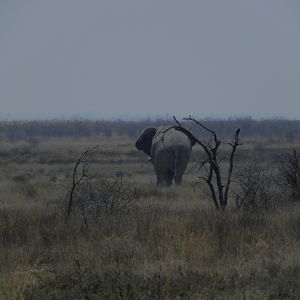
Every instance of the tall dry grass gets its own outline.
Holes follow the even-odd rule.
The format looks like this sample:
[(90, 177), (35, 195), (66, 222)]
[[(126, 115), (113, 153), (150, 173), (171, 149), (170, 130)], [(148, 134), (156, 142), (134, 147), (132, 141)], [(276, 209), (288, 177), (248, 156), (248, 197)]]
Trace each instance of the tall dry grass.
[[(159, 190), (155, 185), (155, 178), (151, 165), (143, 155), (134, 150), (133, 139), (115, 136), (111, 138), (96, 137), (68, 138), (51, 138), (39, 137), (35, 141), (27, 140), (13, 141), (3, 137), (0, 146), (0, 298), (7, 299), (298, 299), (300, 295), (300, 201), (289, 201), (288, 186), (277, 206), (259, 210), (236, 209), (234, 195), (239, 186), (234, 182), (228, 209), (224, 212), (217, 212), (214, 208), (204, 183), (198, 181), (198, 163), (203, 155), (199, 149), (195, 148), (182, 186)], [(88, 157), (89, 171), (100, 181), (121, 173), (125, 180), (138, 190), (138, 197), (124, 210), (110, 214), (102, 213), (87, 215), (88, 227), (84, 223), (81, 214), (72, 214), (68, 220), (65, 212), (66, 195), (70, 187), (74, 162), (85, 149), (99, 143), (99, 148)], [(289, 153), (291, 146), (297, 145), (297, 140), (292, 143), (266, 143), (265, 139), (247, 139), (235, 158), (237, 166), (241, 167), (254, 161), (267, 173), (276, 173), (283, 154)], [(221, 155), (224, 162), (229, 150), (225, 147)]]

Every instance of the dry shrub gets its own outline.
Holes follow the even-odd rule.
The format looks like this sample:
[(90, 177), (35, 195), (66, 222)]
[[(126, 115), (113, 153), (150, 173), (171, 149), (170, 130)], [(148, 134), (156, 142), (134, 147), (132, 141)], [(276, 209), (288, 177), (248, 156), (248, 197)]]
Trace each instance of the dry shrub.
[(236, 207), (240, 209), (244, 209), (254, 211), (267, 210), (271, 210), (277, 207), (281, 200), (284, 192), (280, 183), (280, 178), (276, 173), (275, 175), (270, 171), (266, 171), (260, 166), (254, 164), (250, 165), (250, 164), (239, 168), (236, 175), (236, 181), (237, 189), (235, 197)]
[(299, 158), (297, 153), (295, 149), (293, 149), (292, 153), (288, 154), (281, 162), (280, 168), (280, 172), (283, 180), (283, 184), (289, 187), (290, 191), (290, 199), (299, 201), (300, 199), (300, 167)]
[(87, 226), (88, 220), (94, 220), (99, 217), (111, 217), (124, 212), (125, 213), (129, 211), (133, 203), (139, 196), (138, 189), (131, 183), (124, 179), (123, 175), (116, 176), (109, 179), (95, 180), (85, 180), (80, 183), (76, 189), (72, 206), (73, 214), (77, 219), (79, 216), (83, 217), (85, 223)]

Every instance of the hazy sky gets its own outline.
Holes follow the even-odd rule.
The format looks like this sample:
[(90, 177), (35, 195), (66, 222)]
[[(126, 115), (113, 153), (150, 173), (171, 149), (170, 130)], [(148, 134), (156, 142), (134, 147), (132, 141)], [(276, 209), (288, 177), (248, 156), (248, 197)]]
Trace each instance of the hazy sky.
[(205, 117), (220, 117), (236, 116), (300, 118), (300, 0), (292, 0), (124, 0), (0, 0), (0, 116), (40, 118), (58, 116), (97, 116), (101, 117), (124, 116), (173, 115), (182, 116), (190, 114)]

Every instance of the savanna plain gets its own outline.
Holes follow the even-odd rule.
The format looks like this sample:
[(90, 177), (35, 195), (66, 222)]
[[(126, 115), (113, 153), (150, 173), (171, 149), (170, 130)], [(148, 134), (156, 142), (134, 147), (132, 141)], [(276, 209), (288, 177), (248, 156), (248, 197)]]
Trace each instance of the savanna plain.
[[(134, 144), (141, 129), (147, 126), (166, 125), (167, 120), (133, 122), (117, 121), (60, 121), (0, 122), (0, 299), (216, 299), (300, 299), (300, 171), (297, 158), (300, 153), (300, 122), (279, 120), (257, 121), (252, 120), (202, 121), (205, 125), (216, 131), (221, 141), (218, 159), (222, 168), (222, 174), (226, 179), (230, 150), (229, 143), (236, 128), (241, 128), (240, 136), (242, 145), (237, 149), (234, 161), (234, 169), (227, 207), (223, 210), (217, 210), (214, 206), (208, 186), (200, 177), (206, 176), (205, 168), (199, 168), (207, 156), (199, 145), (194, 146), (189, 164), (184, 175), (182, 185), (165, 188), (156, 187), (156, 180), (152, 165), (145, 154), (136, 150)], [(199, 130), (194, 134), (208, 143), (210, 138)], [(91, 149), (78, 165), (75, 173), (76, 162), (87, 149)]]

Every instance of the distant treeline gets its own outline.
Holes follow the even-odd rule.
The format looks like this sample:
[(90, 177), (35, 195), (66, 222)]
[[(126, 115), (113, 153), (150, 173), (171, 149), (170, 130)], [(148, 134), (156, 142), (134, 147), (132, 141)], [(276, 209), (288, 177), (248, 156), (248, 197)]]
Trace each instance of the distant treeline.
[[(175, 125), (175, 122), (171, 120), (165, 120), (121, 121), (106, 121), (76, 120), (63, 121), (57, 120), (49, 121), (4, 121), (0, 122), (0, 137), (8, 139), (12, 141), (23, 139), (29, 139), (43, 137), (87, 137), (100, 135), (109, 138), (115, 135), (120, 136), (126, 136), (130, 138), (136, 138), (142, 129), (150, 126), (167, 125)], [(233, 133), (237, 128), (241, 128), (241, 134), (243, 137), (254, 138), (260, 137), (273, 139), (279, 139), (288, 141), (292, 141), (296, 139), (300, 139), (300, 120), (264, 120), (240, 119), (230, 119), (226, 120), (200, 120), (204, 125), (216, 131), (219, 137), (231, 137)], [(194, 133), (201, 135), (203, 131), (200, 131), (199, 128), (191, 123), (182, 123)]]

